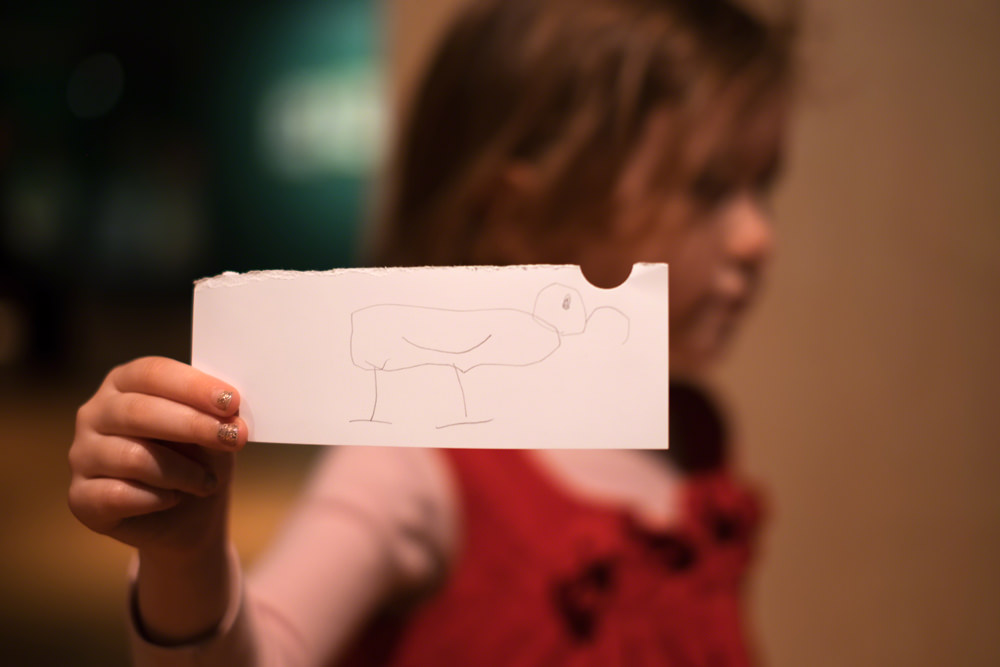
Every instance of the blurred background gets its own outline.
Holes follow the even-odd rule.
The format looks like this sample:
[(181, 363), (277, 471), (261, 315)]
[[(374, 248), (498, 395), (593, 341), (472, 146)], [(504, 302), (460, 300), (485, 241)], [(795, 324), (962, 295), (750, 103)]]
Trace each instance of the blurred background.
[[(742, 467), (768, 489), (772, 513), (750, 599), (762, 653), (772, 665), (1000, 665), (1000, 442), (996, 424), (1000, 410), (1000, 96), (1000, 6), (990, 0), (842, 2), (805, 1), (804, 79), (787, 174), (776, 201), (779, 249), (766, 294), (716, 381), (738, 427)], [(330, 268), (358, 263), (388, 139), (440, 30), (466, 0), (134, 3), (50, 1), (0, 13), (0, 574), (0, 663), (7, 665), (126, 665), (124, 569), (130, 552), (79, 527), (66, 508), (67, 456), (75, 412), (112, 365), (148, 353), (188, 360), (192, 280), (225, 270)], [(259, 553), (292, 501), (316, 451), (305, 446), (250, 447), (240, 458), (233, 537), (249, 560)]]

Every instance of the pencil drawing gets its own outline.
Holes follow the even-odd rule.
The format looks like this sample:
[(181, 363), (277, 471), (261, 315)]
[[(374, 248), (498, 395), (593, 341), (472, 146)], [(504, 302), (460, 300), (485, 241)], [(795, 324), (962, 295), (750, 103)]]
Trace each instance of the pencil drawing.
[(394, 303), (375, 304), (352, 312), (350, 352), (353, 365), (372, 373), (374, 394), (370, 415), (352, 422), (392, 423), (378, 418), (380, 373), (396, 372), (423, 366), (437, 366), (450, 368), (458, 385), (462, 403), (461, 419), (436, 427), (441, 428), (488, 423), (493, 419), (471, 419), (461, 376), (480, 366), (526, 367), (542, 363), (560, 348), (564, 337), (583, 334), (591, 317), (601, 309), (617, 312), (625, 323), (624, 345), (629, 337), (629, 318), (616, 308), (605, 305), (587, 313), (580, 293), (575, 288), (552, 282), (537, 293), (531, 311), (509, 308), (493, 308), (460, 310), (428, 306)]

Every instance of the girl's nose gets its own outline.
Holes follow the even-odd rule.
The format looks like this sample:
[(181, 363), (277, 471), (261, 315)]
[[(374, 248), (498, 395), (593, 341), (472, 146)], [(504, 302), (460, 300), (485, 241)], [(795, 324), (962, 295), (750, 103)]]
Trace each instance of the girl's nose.
[(731, 258), (743, 266), (756, 267), (765, 263), (773, 251), (774, 235), (771, 218), (759, 198), (750, 192), (741, 196), (734, 202), (727, 237), (727, 249)]

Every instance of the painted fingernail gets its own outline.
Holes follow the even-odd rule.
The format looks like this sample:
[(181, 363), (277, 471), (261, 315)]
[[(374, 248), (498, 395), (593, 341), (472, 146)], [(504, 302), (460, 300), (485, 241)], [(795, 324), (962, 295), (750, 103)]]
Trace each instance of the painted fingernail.
[(239, 437), (239, 428), (237, 424), (231, 423), (221, 423), (218, 428), (217, 436), (220, 441), (227, 444), (235, 443)]
[(219, 393), (216, 399), (216, 404), (217, 408), (223, 411), (227, 410), (229, 408), (233, 395), (232, 391), (223, 391)]

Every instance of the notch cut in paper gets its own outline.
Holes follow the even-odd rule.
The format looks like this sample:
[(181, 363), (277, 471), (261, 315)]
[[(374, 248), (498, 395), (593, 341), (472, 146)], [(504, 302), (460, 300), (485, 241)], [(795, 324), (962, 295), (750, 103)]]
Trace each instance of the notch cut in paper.
[(259, 272), (202, 279), (195, 286), (192, 365), (233, 384), (241, 393), (241, 415), (249, 424), (251, 441), (308, 444), (501, 448), (666, 448), (668, 443), (668, 270), (663, 264), (637, 264), (626, 282), (612, 290), (593, 287), (576, 266), (442, 267), (336, 270), (327, 272)]

